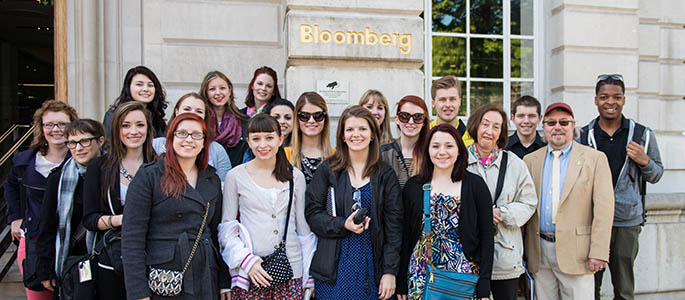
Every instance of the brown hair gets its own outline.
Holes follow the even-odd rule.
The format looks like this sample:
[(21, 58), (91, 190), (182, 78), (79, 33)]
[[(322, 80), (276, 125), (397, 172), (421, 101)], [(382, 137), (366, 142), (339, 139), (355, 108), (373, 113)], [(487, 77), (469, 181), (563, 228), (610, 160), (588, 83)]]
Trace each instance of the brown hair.
[[(208, 72), (201, 83), (200, 94), (203, 97), (209, 102), (208, 91), (208, 85), (210, 81), (216, 78), (219, 78), (225, 81), (230, 92), (229, 100), (226, 104), (228, 111), (239, 119), (242, 120), (248, 120), (248, 117), (242, 113), (240, 111), (235, 103), (235, 98), (233, 86), (231, 82), (226, 75), (219, 71), (216, 70)], [(215, 116), (216, 118), (220, 119), (224, 116)]]
[(502, 149), (506, 148), (508, 141), (508, 120), (506, 114), (503, 109), (497, 105), (489, 103), (481, 106), (473, 112), (469, 118), (469, 121), (467, 125), (467, 131), (474, 141), (474, 144), (478, 142), (477, 132), (483, 117), (487, 112), (494, 111), (501, 115), (502, 119), (501, 131), (496, 143), (498, 148)]
[(389, 105), (387, 99), (380, 91), (371, 89), (365, 92), (361, 97), (358, 104), (364, 107), (366, 103), (370, 101), (379, 102), (383, 105), (385, 109), (384, 120), (381, 124), (379, 129), (381, 133), (381, 144), (385, 144), (392, 143), (393, 139), (392, 134), (390, 129), (390, 125), (389, 118), (390, 120), (389, 109)]
[(295, 107), (294, 116), (296, 119), (293, 123), (293, 130), (291, 134), (292, 148), (290, 163), (295, 167), (302, 170), (301, 155), (301, 144), (302, 134), (299, 128), (299, 120), (297, 119), (297, 115), (304, 105), (308, 103), (316, 106), (322, 109), (326, 114), (323, 128), (321, 132), (320, 142), (320, 146), (323, 152), (322, 159), (325, 159), (332, 154), (333, 150), (330, 144), (329, 130), (330, 118), (328, 115), (328, 111), (326, 103), (322, 96), (315, 92), (311, 91), (302, 93), (296, 102)]
[[(175, 105), (169, 122), (169, 126), (171, 126), (171, 121), (177, 116), (176, 112), (180, 107), (183, 101), (191, 97), (199, 99), (205, 104), (204, 110), (204, 117), (203, 117), (206, 128), (211, 128), (210, 125), (209, 112), (212, 108), (210, 103), (206, 98), (195, 92), (191, 92), (187, 93), (179, 98)], [(210, 131), (206, 135), (211, 141), (215, 137), (213, 137)]]
[(456, 88), (458, 93), (456, 94), (461, 95), (461, 87), (459, 81), (457, 77), (452, 75), (447, 75), (436, 80), (432, 82), (431, 91), (431, 97), (434, 101), (438, 90), (443, 89)]
[(517, 108), (520, 106), (532, 107), (536, 107), (536, 109), (538, 116), (541, 116), (541, 105), (539, 101), (534, 97), (529, 95), (524, 95), (516, 100), (513, 104), (511, 110), (511, 116), (515, 116)]
[[(277, 133), (280, 138), (281, 135), (280, 126), (277, 120), (266, 113), (258, 113), (249, 120), (247, 129), (248, 133), (248, 140), (250, 133)], [(276, 163), (272, 174), (273, 174), (279, 182), (286, 182), (293, 179), (292, 170), (292, 166), (288, 161), (282, 145), (278, 149), (276, 155)]]
[(345, 170), (351, 166), (348, 145), (344, 142), (345, 122), (351, 117), (355, 117), (365, 119), (369, 124), (372, 134), (369, 146), (367, 160), (362, 176), (365, 177), (370, 177), (382, 170), (382, 161), (380, 158), (380, 131), (372, 114), (364, 107), (357, 105), (352, 105), (343, 111), (338, 126), (336, 139), (337, 151), (329, 158), (331, 170), (334, 172), (341, 170)]
[(38, 149), (42, 155), (47, 155), (48, 147), (47, 141), (43, 132), (42, 127), (43, 126), (42, 119), (43, 115), (47, 112), (64, 112), (69, 117), (71, 122), (79, 118), (78, 117), (76, 110), (72, 107), (65, 103), (57, 100), (47, 100), (33, 113), (33, 124), (37, 126), (33, 133), (33, 139), (29, 147), (32, 149)]
[(467, 164), (468, 164), (468, 153), (460, 134), (455, 127), (449, 124), (441, 124), (432, 128), (424, 141), (423, 140), (422, 155), (423, 161), (422, 166), (418, 175), (418, 181), (421, 183), (425, 183), (432, 180), (432, 177), (434, 169), (434, 165), (430, 158), (429, 152), (430, 142), (435, 133), (440, 132), (444, 132), (450, 134), (454, 139), (458, 149), (458, 155), (451, 173), (451, 179), (453, 183), (461, 180), (465, 177)]
[[(270, 104), (276, 99), (280, 99), (281, 97), (280, 92), (278, 86), (278, 82), (277, 73), (271, 68), (267, 66), (263, 66), (255, 70), (254, 74), (248, 86), (248, 92), (245, 101), (246, 107), (254, 107), (255, 105), (253, 86), (256, 79), (260, 74), (266, 74), (270, 76), (274, 82), (274, 90), (272, 96), (268, 99), (266, 104)], [(257, 106), (255, 109), (259, 109)]]
[(102, 179), (101, 191), (103, 199), (107, 199), (107, 194), (109, 190), (114, 184), (115, 178), (119, 176), (120, 164), (126, 154), (127, 150), (121, 139), (120, 129), (125, 118), (128, 114), (134, 111), (141, 111), (145, 116), (147, 128), (146, 133), (146, 139), (143, 145), (143, 156), (144, 162), (149, 162), (155, 159), (156, 154), (152, 147), (152, 140), (154, 137), (151, 114), (143, 103), (135, 101), (130, 101), (121, 104), (114, 110), (110, 135), (111, 143), (109, 151), (104, 157), (102, 165)]

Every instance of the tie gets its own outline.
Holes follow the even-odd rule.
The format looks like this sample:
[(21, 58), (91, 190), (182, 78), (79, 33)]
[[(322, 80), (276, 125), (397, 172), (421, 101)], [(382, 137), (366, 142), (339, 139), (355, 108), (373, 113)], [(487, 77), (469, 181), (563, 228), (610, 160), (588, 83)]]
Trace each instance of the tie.
[(551, 152), (554, 156), (552, 172), (552, 223), (556, 225), (556, 216), (559, 205), (560, 199), (560, 164), (559, 157), (562, 153), (559, 149)]

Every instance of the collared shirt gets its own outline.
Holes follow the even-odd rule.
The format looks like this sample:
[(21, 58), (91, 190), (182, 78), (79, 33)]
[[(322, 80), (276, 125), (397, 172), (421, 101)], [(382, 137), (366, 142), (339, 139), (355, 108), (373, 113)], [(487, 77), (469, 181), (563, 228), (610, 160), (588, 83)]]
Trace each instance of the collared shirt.
[[(544, 164), (542, 178), (542, 189), (540, 207), (540, 233), (555, 233), (555, 224), (552, 223), (553, 210), (552, 189), (552, 173), (554, 157), (551, 152), (554, 150), (551, 146), (547, 146), (547, 153)], [(573, 144), (572, 141), (569, 145), (561, 149), (562, 153), (559, 157), (560, 167), (560, 184), (559, 197), (561, 197), (568, 167), (571, 149)]]
[(520, 141), (516, 131), (508, 138), (508, 144), (505, 149), (511, 151), (516, 154), (519, 158), (523, 159), (526, 154), (533, 152), (545, 146), (546, 144), (542, 139), (540, 135), (536, 131), (535, 135), (536, 135), (534, 142), (528, 147), (525, 147)]
[(595, 138), (598, 150), (602, 152), (607, 156), (611, 171), (613, 187), (615, 187), (619, 176), (625, 162), (626, 156), (626, 146), (628, 142), (628, 137), (630, 122), (627, 118), (622, 116), (621, 126), (611, 136), (607, 133), (599, 126), (599, 121), (595, 122), (594, 126)]
[[(462, 120), (459, 120), (457, 125), (456, 127), (459, 133), (462, 134), (462, 139), (464, 143), (467, 147), (475, 142), (474, 141), (473, 139), (469, 134), (466, 129), (466, 127)], [(438, 125), (438, 118), (437, 118), (430, 122), (430, 128), (432, 128)]]

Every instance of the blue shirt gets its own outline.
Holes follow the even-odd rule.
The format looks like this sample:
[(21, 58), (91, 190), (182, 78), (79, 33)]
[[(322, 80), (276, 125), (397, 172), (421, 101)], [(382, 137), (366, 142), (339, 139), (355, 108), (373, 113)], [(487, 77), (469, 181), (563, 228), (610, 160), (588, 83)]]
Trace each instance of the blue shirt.
[[(540, 233), (555, 233), (555, 224), (552, 223), (553, 210), (552, 189), (552, 173), (554, 156), (551, 152), (555, 149), (548, 145), (543, 169), (542, 180), (540, 210)], [(562, 153), (559, 157), (560, 167), (560, 185), (559, 196), (560, 198), (563, 190), (565, 179), (568, 168), (570, 154), (573, 142), (561, 149)]]

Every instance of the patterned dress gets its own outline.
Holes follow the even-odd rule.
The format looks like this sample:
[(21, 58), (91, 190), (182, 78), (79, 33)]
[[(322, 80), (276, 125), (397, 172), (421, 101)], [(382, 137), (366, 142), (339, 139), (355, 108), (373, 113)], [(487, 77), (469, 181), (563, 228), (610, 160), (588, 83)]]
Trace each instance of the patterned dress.
[[(378, 299), (378, 289), (374, 275), (373, 255), (371, 243), (371, 237), (369, 229), (360, 234), (351, 233), (341, 241), (340, 256), (338, 267), (336, 284), (332, 285), (321, 281), (315, 280), (315, 286), (316, 298), (319, 300), (326, 300), (330, 299), (334, 300), (353, 299), (357, 300), (370, 299)], [(371, 185), (368, 183), (359, 189), (361, 193), (361, 206), (370, 211), (371, 203)]]
[[(450, 196), (440, 193), (436, 194), (432, 194), (430, 200), (432, 244), (432, 257), (434, 266), (442, 270), (473, 274), (474, 270), (465, 256), (460, 242), (458, 236), (459, 212), (461, 203), (459, 197)], [(422, 233), (410, 259), (408, 274), (408, 299), (415, 300), (421, 299), (425, 284), (427, 259), (426, 256), (426, 244), (425, 233)]]

